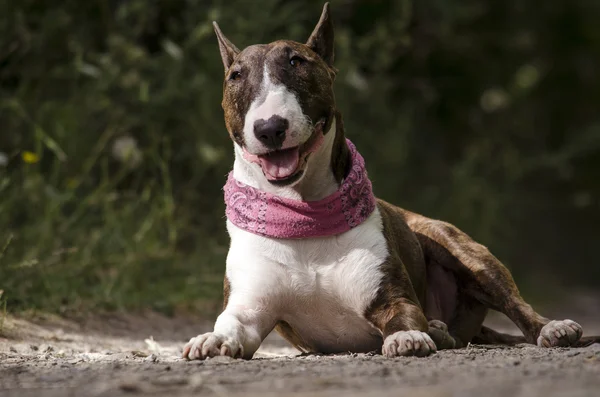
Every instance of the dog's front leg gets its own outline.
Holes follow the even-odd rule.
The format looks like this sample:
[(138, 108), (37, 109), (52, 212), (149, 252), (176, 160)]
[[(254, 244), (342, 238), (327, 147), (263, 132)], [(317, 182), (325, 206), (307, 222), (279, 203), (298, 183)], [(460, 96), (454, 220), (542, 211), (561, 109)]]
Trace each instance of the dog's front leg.
[(435, 343), (428, 334), (429, 326), (428, 322), (420, 306), (414, 303), (409, 299), (402, 297), (396, 299), (388, 300), (384, 298), (376, 300), (367, 313), (367, 317), (372, 324), (380, 330), (384, 339), (382, 350), (382, 354), (388, 357), (405, 356), (427, 356), (437, 350)]
[(183, 352), (184, 358), (201, 360), (219, 355), (237, 358), (251, 359), (263, 340), (274, 327), (275, 323), (274, 319), (267, 311), (249, 307), (244, 305), (234, 305), (230, 303), (217, 319), (213, 332), (205, 333), (191, 339), (185, 346)]
[(385, 323), (382, 329), (384, 340), (381, 353), (387, 357), (406, 356), (426, 356), (436, 351), (436, 345), (428, 334), (429, 326), (424, 314), (419, 306), (407, 300), (403, 299), (394, 303), (392, 311), (396, 313)]

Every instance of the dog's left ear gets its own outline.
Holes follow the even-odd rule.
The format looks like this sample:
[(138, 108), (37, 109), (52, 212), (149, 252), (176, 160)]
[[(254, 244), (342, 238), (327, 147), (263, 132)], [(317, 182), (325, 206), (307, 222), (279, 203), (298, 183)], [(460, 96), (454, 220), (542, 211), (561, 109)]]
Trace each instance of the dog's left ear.
[(225, 72), (227, 72), (233, 62), (235, 58), (241, 51), (232, 43), (227, 39), (218, 26), (217, 22), (213, 21), (213, 26), (218, 40), (220, 52), (225, 69)]
[(329, 66), (333, 66), (334, 58), (334, 29), (332, 20), (329, 11), (329, 3), (325, 3), (320, 19), (317, 25), (310, 36), (306, 44), (310, 48), (322, 58)]

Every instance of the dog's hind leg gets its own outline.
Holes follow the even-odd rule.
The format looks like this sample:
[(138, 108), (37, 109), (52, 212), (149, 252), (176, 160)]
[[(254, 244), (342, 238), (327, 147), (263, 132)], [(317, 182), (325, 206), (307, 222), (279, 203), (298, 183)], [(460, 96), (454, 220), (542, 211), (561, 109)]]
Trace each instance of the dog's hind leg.
[(449, 332), (456, 341), (456, 348), (466, 347), (480, 331), (488, 311), (486, 305), (463, 293), (458, 298), (458, 302), (455, 310), (454, 315), (448, 324)]
[(487, 307), (482, 303), (474, 299), (463, 291), (462, 284), (453, 272), (445, 268), (435, 260), (440, 259), (425, 255), (427, 270), (427, 288), (424, 306), (426, 315), (429, 320), (430, 335), (438, 347), (438, 349), (457, 348), (465, 347), (480, 330), (487, 313)]
[[(527, 341), (524, 336), (514, 335), (502, 333), (485, 326), (482, 326), (480, 332), (472, 339), (471, 343), (486, 345), (486, 344), (515, 345), (528, 342)], [(596, 343), (600, 343), (600, 336), (588, 336), (582, 338), (572, 346), (577, 347), (586, 347)]]
[(508, 269), (483, 246), (477, 243), (457, 228), (450, 224), (425, 218), (417, 214), (407, 213), (407, 222), (419, 240), (427, 262), (433, 260), (440, 265), (454, 272), (461, 285), (461, 292), (490, 308), (504, 313), (519, 327), (528, 342), (546, 347), (575, 345), (582, 335), (582, 329), (580, 325), (570, 320), (558, 321), (550, 321), (534, 311), (532, 307), (523, 300)]

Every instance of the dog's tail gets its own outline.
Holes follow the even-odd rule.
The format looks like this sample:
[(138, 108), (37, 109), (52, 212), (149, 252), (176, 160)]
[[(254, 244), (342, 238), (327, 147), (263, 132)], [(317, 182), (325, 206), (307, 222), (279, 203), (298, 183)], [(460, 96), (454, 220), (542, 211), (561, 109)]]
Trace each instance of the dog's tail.
[[(480, 332), (472, 339), (472, 343), (485, 345), (490, 344), (510, 345), (514, 345), (527, 342), (524, 336), (512, 335), (498, 332), (486, 326), (482, 326)], [(600, 336), (588, 336), (586, 337), (582, 337), (573, 347), (586, 347), (596, 343), (600, 343)]]
[(596, 343), (600, 343), (600, 336), (586, 336), (588, 337), (583, 337), (576, 343), (575, 347), (586, 347)]
[(485, 345), (490, 344), (510, 345), (514, 345), (522, 343), (527, 343), (526, 338), (523, 336), (512, 335), (498, 332), (486, 326), (482, 326), (480, 331), (477, 335), (472, 338), (472, 343)]

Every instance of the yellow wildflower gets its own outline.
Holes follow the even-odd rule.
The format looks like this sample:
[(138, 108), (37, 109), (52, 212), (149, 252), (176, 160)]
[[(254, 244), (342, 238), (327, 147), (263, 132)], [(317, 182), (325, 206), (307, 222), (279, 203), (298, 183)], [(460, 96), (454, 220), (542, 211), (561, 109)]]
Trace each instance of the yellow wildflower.
[(37, 154), (29, 151), (23, 151), (22, 154), (22, 159), (25, 163), (32, 164), (39, 162), (40, 158)]

